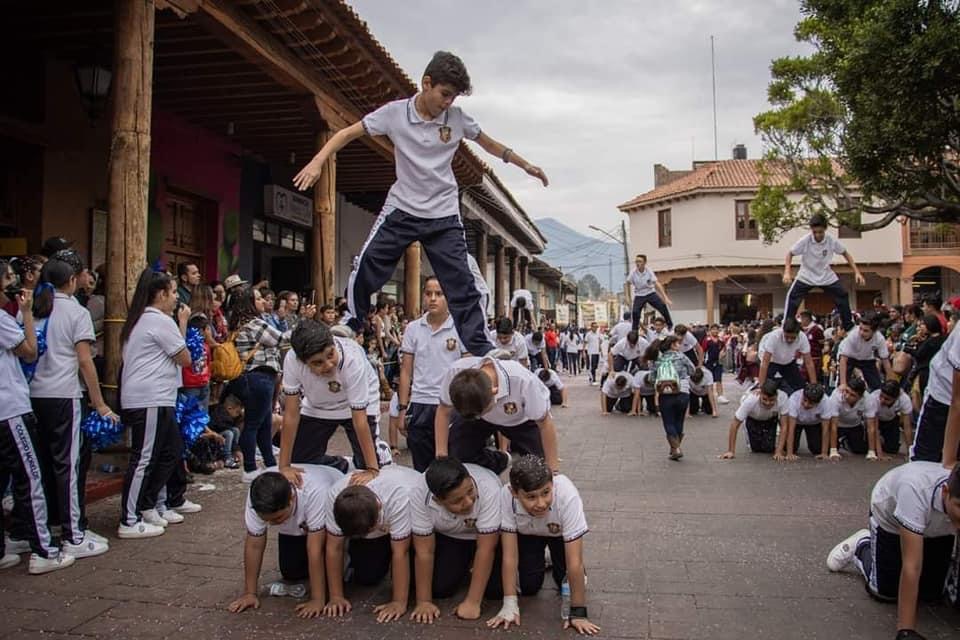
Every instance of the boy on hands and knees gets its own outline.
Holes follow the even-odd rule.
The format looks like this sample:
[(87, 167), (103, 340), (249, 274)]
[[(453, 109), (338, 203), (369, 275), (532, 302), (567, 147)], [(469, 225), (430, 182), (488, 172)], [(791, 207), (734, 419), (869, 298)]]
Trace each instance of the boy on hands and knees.
[(849, 380), (845, 387), (838, 387), (830, 397), (831, 429), (831, 439), (830, 460), (840, 460), (838, 445), (843, 444), (845, 449), (854, 454), (865, 455), (867, 460), (874, 461), (878, 459), (889, 460), (888, 456), (881, 451), (877, 454), (877, 401), (871, 396), (866, 394), (866, 386), (862, 378), (856, 377)]
[(411, 496), (421, 481), (421, 475), (410, 468), (392, 464), (366, 485), (359, 485), (349, 476), (337, 482), (330, 490), (325, 521), (327, 534), (325, 555), (329, 598), (323, 614), (332, 617), (340, 617), (351, 611), (351, 603), (344, 597), (344, 555), (349, 537), (349, 566), (352, 571), (352, 581), (361, 586), (376, 586), (390, 571), (392, 583), (392, 601), (374, 608), (378, 622), (387, 622), (400, 619), (406, 611), (410, 584), (410, 566), (409, 557), (411, 526)]
[(614, 342), (608, 353), (608, 370), (612, 372), (626, 371), (632, 373), (641, 367), (644, 354), (649, 346), (648, 342), (635, 331), (630, 330), (625, 336)]
[(880, 438), (879, 449), (884, 453), (892, 455), (898, 454), (900, 450), (901, 428), (905, 442), (912, 443), (912, 415), (913, 407), (911, 399), (901, 388), (898, 382), (894, 380), (887, 380), (876, 390), (870, 393), (877, 407), (877, 430)]
[(525, 367), (529, 367), (530, 360), (524, 336), (515, 330), (513, 322), (508, 318), (504, 317), (499, 319), (496, 324), (495, 345), (497, 349), (496, 358), (507, 360), (515, 360)]
[(601, 415), (606, 416), (615, 410), (625, 414), (630, 414), (633, 409), (633, 389), (632, 378), (628, 373), (621, 371), (608, 378), (601, 387), (600, 398)]
[(830, 442), (831, 428), (831, 404), (823, 386), (818, 383), (807, 383), (803, 388), (793, 392), (789, 399), (786, 420), (786, 429), (782, 430), (778, 445), (778, 454), (788, 460), (798, 460), (796, 453), (799, 449), (801, 435), (806, 434), (807, 449), (819, 460), (827, 457), (824, 447)]
[(319, 178), (328, 159), (350, 142), (366, 135), (386, 135), (395, 147), (397, 178), (362, 250), (348, 284), (349, 324), (357, 332), (368, 311), (371, 295), (387, 281), (407, 247), (415, 241), (420, 241), (444, 289), (459, 335), (471, 353), (483, 355), (493, 348), (485, 331), (485, 311), (481, 306), (482, 293), (477, 286), (469, 265), (463, 225), (460, 218), (459, 191), (451, 163), (463, 138), (472, 139), (489, 153), (521, 168), (546, 186), (548, 182), (544, 172), (483, 132), (474, 120), (453, 103), (458, 96), (471, 93), (470, 79), (462, 60), (449, 52), (437, 52), (422, 76), (422, 89), (416, 96), (387, 103), (358, 122), (335, 133), (320, 151), (293, 180), (299, 190), (310, 188)]
[(804, 381), (796, 364), (797, 357), (802, 358), (807, 375), (807, 380), (816, 380), (816, 372), (811, 355), (811, 351), (808, 339), (801, 330), (799, 322), (794, 317), (786, 317), (783, 322), (782, 328), (776, 329), (765, 335), (760, 341), (759, 350), (761, 360), (758, 383), (762, 385), (767, 379), (774, 379), (778, 372), (781, 376), (783, 390), (788, 393), (803, 388)]
[(831, 550), (826, 561), (829, 569), (837, 573), (853, 563), (864, 577), (868, 593), (878, 600), (897, 603), (897, 640), (924, 639), (916, 630), (918, 603), (936, 601), (942, 599), (956, 535), (960, 527), (960, 463), (949, 470), (939, 463), (918, 461), (905, 464), (888, 471), (875, 485), (871, 494), (869, 528), (858, 531)]
[(649, 370), (640, 370), (635, 374), (633, 382), (634, 391), (633, 408), (630, 415), (637, 416), (645, 415), (644, 404), (646, 407), (646, 414), (656, 417), (659, 415), (656, 396), (656, 389), (650, 374)]
[(744, 395), (729, 428), (728, 439), (728, 450), (719, 456), (720, 459), (731, 459), (735, 457), (737, 434), (740, 424), (745, 424), (749, 446), (752, 452), (767, 453), (774, 454), (774, 459), (782, 459), (777, 446), (777, 432), (778, 426), (783, 434), (786, 430), (786, 417), (788, 410), (788, 395), (779, 388), (776, 380), (768, 380), (760, 386), (759, 392)]
[(710, 370), (703, 367), (697, 367), (690, 377), (690, 398), (689, 415), (692, 416), (700, 413), (709, 414), (714, 418), (718, 418), (718, 401), (714, 384), (714, 379)]
[(567, 400), (567, 390), (556, 371), (551, 369), (540, 369), (537, 373), (538, 377), (547, 388), (550, 394), (550, 401), (551, 405), (559, 405), (563, 408), (568, 407)]
[[(841, 389), (846, 383), (847, 378), (851, 376), (854, 369), (859, 369), (870, 391), (880, 388), (883, 379), (891, 378), (891, 369), (890, 354), (884, 337), (880, 329), (880, 320), (874, 313), (867, 313), (861, 319), (858, 329), (849, 332), (839, 345), (839, 382)], [(877, 358), (881, 361), (885, 376), (882, 379), (877, 367)]]
[(483, 597), (498, 598), (502, 596), (499, 560), (497, 552), (501, 517), (500, 480), (492, 471), (473, 464), (465, 465), (452, 457), (432, 461), (411, 499), (414, 541), (416, 592), (417, 605), (411, 615), (413, 622), (431, 623), (441, 615), (432, 599), (452, 597), (469, 576), (469, 587), (465, 598), (454, 611), (462, 619), (472, 620), (479, 619)]
[(547, 356), (546, 345), (543, 333), (539, 331), (535, 331), (525, 337), (525, 343), (526, 349), (529, 355), (529, 363), (530, 369), (534, 372), (541, 367), (545, 369), (550, 368)]
[(572, 627), (580, 634), (595, 635), (601, 628), (589, 621), (586, 604), (586, 576), (583, 559), (583, 537), (589, 532), (581, 498), (575, 485), (564, 474), (553, 475), (542, 459), (535, 456), (524, 456), (510, 468), (510, 485), (501, 488), (501, 540), (503, 561), (502, 572), (504, 598), (501, 610), (487, 622), (488, 627), (509, 629), (511, 624), (520, 625), (519, 595), (534, 596), (542, 587), (546, 571), (544, 549), (549, 547), (553, 579), (559, 589), (566, 580), (570, 589), (570, 615), (563, 623), (564, 629)]
[(331, 486), (344, 476), (341, 472), (331, 467), (305, 464), (302, 469), (302, 484), (299, 489), (275, 469), (268, 470), (253, 480), (247, 497), (244, 515), (247, 531), (244, 547), (244, 594), (229, 605), (228, 610), (238, 613), (250, 608), (259, 608), (258, 581), (267, 541), (268, 525), (278, 527), (279, 569), (284, 580), (298, 582), (310, 578), (310, 600), (295, 607), (296, 614), (302, 618), (313, 618), (322, 615), (326, 599), (324, 556), (326, 504)]
[[(796, 242), (786, 255), (783, 277), (783, 283), (789, 286), (785, 314), (785, 319), (794, 319), (801, 303), (812, 288), (819, 288), (832, 297), (839, 311), (843, 327), (849, 330), (853, 325), (848, 293), (844, 290), (831, 266), (834, 255), (843, 255), (854, 273), (856, 284), (862, 286), (866, 283), (852, 256), (838, 239), (826, 234), (827, 220), (822, 214), (815, 214), (811, 217), (809, 225), (812, 232)], [(792, 277), (792, 258), (798, 254), (801, 258), (801, 265), (795, 281)]]
[(552, 470), (559, 471), (556, 430), (550, 412), (550, 399), (548, 390), (534, 374), (516, 362), (485, 357), (468, 357), (455, 362), (446, 373), (440, 389), (440, 401), (435, 420), (436, 454), (438, 459), (448, 455), (466, 463), (474, 463), (499, 473), (508, 467), (509, 455), (504, 451), (495, 451), (485, 447), (489, 436), (499, 433), (510, 440), (511, 451), (520, 454), (531, 453), (545, 457)]

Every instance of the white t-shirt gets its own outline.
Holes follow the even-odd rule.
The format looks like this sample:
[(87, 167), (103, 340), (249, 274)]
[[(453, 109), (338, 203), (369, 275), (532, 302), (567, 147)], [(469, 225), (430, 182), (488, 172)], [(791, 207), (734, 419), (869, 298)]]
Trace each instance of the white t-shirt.
[(642, 396), (651, 396), (655, 395), (655, 385), (646, 383), (646, 377), (649, 372), (648, 370), (639, 370), (634, 374), (633, 383), (633, 388), (639, 391)]
[(822, 397), (820, 401), (808, 409), (803, 406), (803, 390), (800, 389), (793, 392), (789, 398), (788, 409), (788, 415), (796, 420), (797, 424), (806, 425), (821, 424), (823, 420), (827, 420), (833, 417), (829, 396)]
[(82, 394), (79, 376), (79, 363), (76, 351), (76, 343), (87, 342), (92, 347), (96, 340), (93, 324), (89, 312), (72, 297), (60, 292), (55, 292), (52, 312), (46, 320), (47, 326), (47, 352), (39, 358), (35, 374), (30, 384), (31, 398), (81, 398)]
[(792, 255), (801, 257), (800, 268), (796, 279), (813, 286), (822, 286), (829, 285), (837, 281), (838, 277), (832, 269), (831, 264), (835, 255), (843, 255), (846, 251), (845, 247), (836, 237), (829, 235), (825, 235), (824, 240), (819, 243), (815, 242), (812, 233), (808, 233), (796, 242), (791, 249)]
[(563, 335), (566, 337), (565, 348), (567, 353), (578, 353), (582, 344), (582, 340), (579, 334), (575, 334), (571, 337), (569, 333), (565, 332)]
[(588, 331), (585, 335), (584, 341), (588, 355), (596, 355), (600, 354), (601, 342), (601, 338), (599, 333), (595, 331)]
[(960, 330), (954, 330), (948, 336), (945, 342), (931, 360), (930, 364), (928, 385), (925, 394), (925, 398), (929, 396), (943, 404), (950, 405), (952, 400), (953, 392), (952, 386), (954, 371), (960, 371)]
[(518, 362), (471, 356), (459, 360), (448, 369), (441, 384), (440, 401), (443, 405), (452, 406), (450, 395), (450, 383), (459, 371), (470, 369), (479, 369), (486, 362), (492, 363), (497, 373), (498, 383), (494, 406), (480, 417), (485, 421), (498, 426), (507, 427), (517, 426), (530, 421), (540, 422), (549, 414), (551, 406), (549, 392), (536, 375)]
[(457, 106), (451, 106), (433, 120), (425, 121), (416, 110), (414, 103), (415, 97), (388, 102), (362, 119), (363, 128), (369, 136), (386, 135), (394, 145), (397, 181), (390, 188), (381, 215), (398, 209), (416, 217), (434, 219), (460, 215), (458, 184), (452, 166), (452, 161), (462, 139), (475, 139), (482, 133), (479, 125)]
[(627, 335), (632, 329), (632, 322), (624, 320), (616, 324), (610, 331), (610, 339), (615, 344), (627, 336)]
[(642, 273), (635, 266), (630, 274), (628, 279), (633, 289), (633, 293), (634, 297), (651, 295), (656, 292), (655, 285), (657, 281), (656, 275), (652, 269), (646, 266)]
[(888, 407), (884, 405), (880, 398), (881, 394), (880, 388), (869, 393), (877, 407), (876, 412), (876, 416), (880, 422), (888, 422), (899, 418), (904, 415), (911, 415), (913, 410), (911, 399), (905, 392), (901, 390), (899, 395), (892, 405)]
[(784, 339), (782, 329), (775, 329), (764, 336), (761, 340), (758, 348), (758, 352), (761, 359), (766, 352), (771, 354), (770, 362), (779, 365), (787, 365), (793, 363), (803, 354), (809, 354), (811, 350), (808, 338), (802, 331), (797, 334), (797, 338), (790, 344)]
[(643, 338), (639, 336), (635, 345), (630, 345), (626, 336), (615, 343), (611, 350), (612, 356), (620, 356), (629, 361), (635, 360), (641, 358), (650, 344)]
[(541, 381), (546, 387), (550, 388), (554, 388), (559, 391), (563, 390), (565, 386), (556, 371), (551, 369), (547, 369), (548, 373), (548, 380), (545, 382)]
[(540, 344), (536, 344), (533, 340), (533, 334), (528, 334), (525, 339), (525, 347), (530, 357), (538, 356), (542, 350), (546, 348), (546, 343), (545, 338), (541, 338)]
[(126, 409), (137, 409), (155, 407), (175, 407), (178, 389), (181, 383), (180, 367), (173, 358), (186, 348), (185, 340), (173, 318), (153, 306), (146, 308), (134, 327), (122, 349), (121, 408)]
[(690, 378), (689, 385), (690, 394), (703, 397), (708, 395), (711, 388), (715, 381), (712, 372), (708, 369), (702, 368), (703, 377), (699, 383), (696, 383), (692, 377)]
[(427, 314), (409, 324), (405, 330), (400, 352), (414, 356), (412, 384), (410, 403), (435, 405), (439, 404), (439, 387), (446, 369), (463, 356), (467, 350), (463, 344), (454, 325), (453, 317), (449, 315), (439, 328), (434, 330), (427, 320)]
[[(291, 536), (302, 536), (325, 529), (325, 521), (330, 487), (345, 476), (338, 470), (329, 466), (306, 464), (297, 464), (303, 471), (302, 480), (304, 485), (299, 489), (293, 486), (294, 500), (294, 509), (289, 518), (276, 527), (279, 533)], [(249, 491), (247, 491), (244, 518), (248, 535), (260, 537), (267, 533), (268, 525), (252, 507)], [(264, 471), (278, 471), (276, 466), (267, 469)]]
[(30, 391), (22, 370), (19, 359), (13, 352), (25, 341), (25, 333), (11, 315), (0, 309), (0, 384), (5, 391), (3, 401), (0, 405), (0, 421), (31, 413)]
[(885, 339), (880, 331), (875, 331), (869, 341), (863, 340), (858, 329), (849, 332), (845, 338), (841, 341), (838, 352), (840, 356), (845, 356), (852, 359), (866, 361), (871, 361), (875, 359), (886, 359), (890, 357), (889, 351)]
[(872, 395), (865, 393), (852, 407), (844, 400), (842, 391), (838, 388), (831, 395), (829, 400), (831, 417), (836, 417), (838, 427), (843, 428), (857, 427), (865, 423), (866, 419), (875, 418), (877, 414), (877, 403)]
[(534, 311), (534, 305), (532, 293), (528, 290), (524, 289), (518, 289), (513, 292), (510, 302), (510, 307), (515, 309), (518, 305), (518, 300), (521, 299), (525, 300), (525, 307), (532, 315)]
[(577, 489), (567, 476), (560, 474), (553, 476), (553, 501), (545, 516), (532, 516), (524, 508), (520, 501), (514, 497), (509, 486), (504, 486), (500, 489), (501, 519), (500, 529), (505, 532), (544, 537), (562, 537), (565, 542), (573, 542), (586, 534), (589, 530), (585, 516), (581, 497)]
[(788, 395), (783, 391), (778, 389), (776, 403), (770, 409), (761, 404), (761, 398), (760, 394), (751, 392), (744, 395), (738, 408), (735, 413), (735, 417), (739, 422), (744, 422), (748, 417), (760, 422), (764, 422), (788, 413)]
[[(623, 398), (631, 396), (633, 392), (633, 377), (624, 372), (619, 372), (614, 375), (609, 376), (604, 383), (602, 387), (602, 391), (608, 398)], [(618, 378), (624, 378), (626, 382), (622, 389), (618, 390), (615, 383)]]
[(492, 334), (491, 338), (494, 342), (496, 348), (509, 352), (511, 360), (518, 361), (529, 358), (526, 342), (523, 336), (518, 332), (514, 332), (509, 342), (505, 344), (499, 341), (496, 332)]
[(379, 375), (370, 363), (361, 347), (350, 339), (334, 336), (334, 345), (339, 353), (339, 363), (329, 376), (321, 376), (313, 373), (307, 364), (299, 360), (292, 349), (286, 353), (283, 365), (282, 390), (286, 396), (301, 396), (301, 411), (303, 415), (324, 420), (341, 420), (350, 418), (352, 409), (365, 410), (368, 415), (379, 416)]
[(677, 336), (680, 342), (680, 351), (685, 353), (696, 348), (698, 344), (698, 342), (694, 334), (689, 330), (682, 336)]
[(870, 511), (882, 528), (890, 533), (898, 533), (901, 526), (919, 535), (930, 538), (957, 534), (945, 512), (942, 495), (942, 488), (951, 473), (938, 462), (914, 461), (891, 469), (878, 480), (872, 491)]
[[(382, 468), (377, 476), (366, 485), (379, 499), (381, 507), (377, 524), (371, 532), (362, 537), (372, 539), (390, 535), (392, 540), (404, 540), (411, 535), (411, 516), (410, 499), (421, 480), (421, 474), (408, 467), (393, 464)], [(343, 531), (336, 522), (334, 515), (334, 506), (336, 498), (349, 485), (349, 474), (335, 483), (329, 491), (326, 507), (325, 526), (328, 533), (343, 538)]]
[(661, 330), (657, 331), (652, 327), (647, 330), (646, 335), (647, 340), (652, 344), (654, 341), (663, 339), (663, 338), (674, 334), (670, 329), (665, 327)]
[(476, 499), (470, 512), (463, 515), (451, 513), (439, 504), (427, 486), (425, 476), (421, 476), (420, 482), (411, 495), (412, 523), (412, 533), (418, 536), (427, 536), (438, 533), (454, 538), (465, 540), (476, 540), (478, 535), (498, 533), (500, 529), (501, 515), (500, 493), (501, 485), (499, 478), (492, 471), (469, 462), (465, 466), (476, 487)]

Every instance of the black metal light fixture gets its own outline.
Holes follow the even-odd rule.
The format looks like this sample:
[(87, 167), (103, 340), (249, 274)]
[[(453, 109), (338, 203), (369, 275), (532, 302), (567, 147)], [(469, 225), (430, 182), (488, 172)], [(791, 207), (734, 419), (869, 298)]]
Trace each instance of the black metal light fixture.
[(85, 109), (92, 121), (96, 121), (102, 113), (107, 101), (110, 91), (112, 79), (112, 72), (102, 54), (95, 53), (77, 62), (74, 68), (74, 74), (76, 85)]

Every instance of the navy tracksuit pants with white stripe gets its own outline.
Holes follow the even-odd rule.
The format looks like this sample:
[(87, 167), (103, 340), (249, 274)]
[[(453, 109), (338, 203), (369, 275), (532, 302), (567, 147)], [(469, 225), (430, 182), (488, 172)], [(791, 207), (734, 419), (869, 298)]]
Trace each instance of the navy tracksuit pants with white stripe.
[[(426, 252), (429, 261), (440, 282), (460, 337), (469, 352), (480, 357), (494, 348), (486, 331), (486, 310), (481, 306), (483, 297), (477, 287), (467, 259), (467, 249), (463, 225), (459, 216), (449, 216), (437, 219), (421, 218), (395, 209), (379, 216), (372, 229), (350, 276), (347, 291), (349, 309), (355, 323), (362, 322), (369, 310), (371, 297), (389, 280), (406, 249), (413, 243), (419, 241)], [(359, 324), (353, 328), (359, 330)]]
[(39, 453), (43, 471), (47, 477), (48, 499), (51, 519), (56, 519), (62, 526), (62, 539), (80, 545), (86, 527), (84, 511), (85, 470), (82, 452), (81, 415), (81, 398), (32, 398), (31, 402), (37, 422), (41, 445)]
[(153, 407), (143, 409), (126, 409), (121, 412), (122, 421), (131, 431), (131, 444), (129, 464), (124, 480), (121, 507), (121, 524), (132, 526), (140, 520), (142, 511), (155, 508), (161, 489), (167, 488), (167, 506), (183, 504), (182, 489), (174, 496), (168, 483), (177, 466), (182, 464), (183, 441), (176, 420), (174, 407)]

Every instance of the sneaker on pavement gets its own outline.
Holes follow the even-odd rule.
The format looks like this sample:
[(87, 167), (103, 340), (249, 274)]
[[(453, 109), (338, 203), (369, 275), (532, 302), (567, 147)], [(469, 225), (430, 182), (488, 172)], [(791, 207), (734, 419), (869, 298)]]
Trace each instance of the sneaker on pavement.
[(5, 537), (5, 547), (6, 553), (18, 554), (27, 553), (31, 551), (30, 543), (28, 541), (24, 540), (13, 539), (9, 537)]
[(110, 540), (106, 537), (92, 530), (88, 529), (84, 531), (84, 539), (92, 539), (103, 543), (109, 545)]
[(239, 464), (233, 456), (224, 459), (224, 467), (227, 469), (235, 469), (239, 468)]
[(141, 516), (144, 522), (156, 526), (165, 527), (170, 523), (160, 515), (157, 509), (150, 509), (142, 512)]
[(61, 552), (57, 557), (51, 558), (45, 558), (37, 554), (31, 554), (28, 571), (32, 575), (39, 575), (66, 568), (74, 564), (75, 560), (74, 556)]
[(252, 471), (243, 471), (241, 478), (243, 483), (249, 484), (263, 472), (259, 469)]
[(118, 526), (118, 537), (122, 539), (131, 539), (148, 538), (162, 535), (165, 531), (164, 527), (151, 524), (143, 521), (139, 521), (133, 525), (126, 525), (122, 524)]
[(729, 404), (729, 400), (723, 395), (718, 395), (717, 400), (718, 404)]
[(20, 560), (20, 556), (14, 553), (7, 553), (0, 558), (0, 569), (5, 569), (10, 568), (19, 564)]
[(185, 499), (183, 503), (177, 507), (173, 507), (172, 509), (182, 514), (187, 514), (200, 512), (202, 509), (202, 505), (193, 502), (189, 500)]
[(162, 512), (158, 512), (163, 520), (168, 524), (177, 524), (181, 523), (185, 520), (184, 516), (179, 513), (175, 510), (171, 508), (172, 509), (166, 509)]
[(857, 548), (861, 540), (871, 537), (868, 529), (861, 529), (834, 547), (828, 555), (826, 562), (828, 569), (833, 572), (837, 572), (841, 571), (852, 562)]
[(101, 555), (109, 551), (109, 545), (103, 542), (97, 540), (87, 535), (81, 543), (75, 544), (68, 542), (64, 542), (62, 546), (62, 551), (75, 558), (83, 558)]

